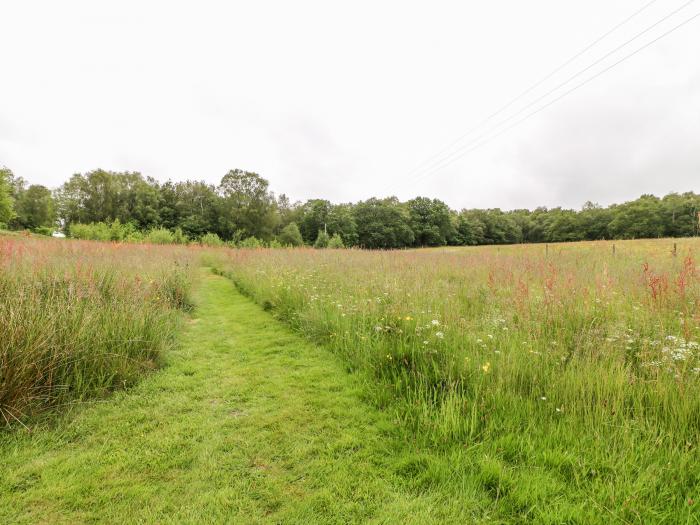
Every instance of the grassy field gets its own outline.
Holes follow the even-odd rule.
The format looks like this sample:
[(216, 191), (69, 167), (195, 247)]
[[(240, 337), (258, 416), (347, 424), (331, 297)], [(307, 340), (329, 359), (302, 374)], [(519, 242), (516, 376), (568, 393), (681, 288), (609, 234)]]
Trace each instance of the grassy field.
[(602, 518), (645, 523), (697, 521), (700, 484), (700, 459), (697, 448), (700, 427), (698, 302), (700, 298), (700, 283), (695, 264), (696, 240), (678, 241), (674, 256), (672, 240), (616, 242), (587, 243), (390, 252), (334, 251), (232, 251), (216, 264), (219, 272), (232, 278), (241, 290), (297, 330), (339, 354), (353, 370), (363, 370), (376, 405), (391, 411), (400, 422), (406, 441), (451, 458), (450, 467), (433, 481), (457, 493), (486, 490), (497, 503), (497, 515), (503, 519), (586, 523)]
[(229, 281), (210, 275), (204, 277), (196, 293), (198, 306), (176, 350), (169, 352), (167, 367), (142, 381), (137, 387), (117, 394), (110, 402), (85, 405), (84, 410), (49, 428), (16, 431), (0, 440), (0, 523), (335, 523), (469, 523), (487, 518), (473, 499), (450, 499), (438, 489), (421, 488), (410, 475), (417, 457), (404, 447), (395, 424), (384, 414), (371, 410), (363, 400), (362, 381), (346, 373), (340, 360), (295, 335), (238, 293)]
[(0, 238), (0, 420), (8, 424), (27, 420), (48, 408), (93, 397), (100, 397), (113, 390), (134, 384), (144, 372), (156, 368), (164, 352), (173, 344), (180, 317), (176, 311), (189, 308), (189, 290), (194, 252), (182, 249), (147, 246), (127, 247), (122, 245), (62, 241), (15, 236)]
[[(700, 396), (700, 274), (695, 264), (699, 240), (662, 240), (534, 245), (379, 252), (348, 250), (234, 250), (42, 240), (0, 237), (0, 408), (9, 427), (0, 434), (0, 522), (336, 523), (700, 523)], [(203, 263), (228, 280), (198, 269)], [(193, 282), (198, 300), (189, 299)]]

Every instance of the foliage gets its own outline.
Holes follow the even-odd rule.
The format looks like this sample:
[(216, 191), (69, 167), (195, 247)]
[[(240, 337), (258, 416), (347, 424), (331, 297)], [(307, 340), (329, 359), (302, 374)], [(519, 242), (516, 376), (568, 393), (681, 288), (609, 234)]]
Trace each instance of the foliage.
[(407, 202), (409, 218), (409, 224), (415, 236), (414, 243), (418, 246), (438, 246), (447, 244), (449, 240), (453, 239), (455, 232), (449, 207), (444, 203), (436, 199), (432, 200), (424, 197), (419, 197)]
[[(146, 235), (155, 228), (172, 231), (178, 244), (201, 238), (208, 233), (215, 234), (224, 242), (236, 247), (244, 238), (255, 237), (265, 245), (275, 238), (284, 246), (313, 245), (322, 229), (331, 237), (338, 234), (345, 246), (379, 249), (453, 245), (479, 245), (695, 236), (700, 232), (700, 196), (692, 192), (667, 194), (662, 199), (648, 194), (629, 202), (604, 207), (587, 201), (580, 210), (553, 208), (520, 209), (505, 211), (498, 208), (452, 210), (441, 200), (419, 197), (401, 203), (397, 198), (371, 199), (357, 203), (334, 204), (324, 198), (292, 203), (286, 195), (274, 196), (267, 180), (258, 174), (238, 169), (228, 171), (216, 186), (200, 181), (160, 183), (137, 172), (112, 172), (99, 169), (83, 174), (75, 174), (53, 194), (43, 186), (27, 186), (24, 180), (5, 168), (0, 175), (0, 220), (13, 229), (33, 229), (58, 223), (70, 230), (71, 224), (131, 224), (137, 233), (129, 233), (130, 240)], [(300, 244), (292, 225), (296, 225), (302, 240)]]
[(173, 232), (173, 243), (176, 244), (187, 244), (189, 241), (188, 237), (184, 234), (183, 230), (179, 227), (176, 227)]
[(75, 223), (70, 224), (68, 232), (70, 237), (77, 239), (88, 240), (111, 241), (141, 241), (144, 235), (131, 223), (123, 224), (117, 219), (108, 224), (103, 222), (87, 224)]
[(149, 231), (144, 238), (144, 241), (149, 243), (156, 244), (175, 244), (175, 235), (171, 231), (164, 228), (157, 228)]
[(265, 245), (260, 240), (255, 237), (248, 237), (237, 244), (238, 247), (243, 248), (261, 248)]
[(327, 247), (333, 249), (340, 249), (345, 248), (345, 246), (342, 237), (337, 233), (336, 233), (328, 240)]
[(32, 233), (38, 234), (39, 235), (50, 236), (54, 233), (54, 228), (50, 227), (46, 227), (44, 226), (42, 227), (37, 227), (32, 229)]
[(52, 228), (56, 221), (56, 213), (54, 200), (51, 191), (46, 187), (39, 185), (31, 185), (27, 189), (20, 192), (15, 204), (17, 216), (14, 221), (17, 227), (21, 229), (29, 229), (34, 230), (43, 227)]
[(396, 198), (380, 199), (373, 198), (366, 201), (360, 202), (354, 207), (354, 216), (357, 227), (358, 242), (359, 246), (370, 249), (383, 248), (398, 248), (412, 245), (414, 241), (414, 234), (409, 225), (407, 214), (404, 208)]
[(207, 233), (200, 238), (200, 242), (203, 246), (216, 247), (223, 246), (224, 243), (219, 236), (215, 233)]
[(282, 229), (278, 237), (279, 242), (284, 246), (297, 247), (303, 245), (304, 242), (299, 228), (295, 222), (291, 222), (286, 226)]
[(310, 245), (315, 242), (320, 231), (327, 227), (328, 217), (331, 207), (330, 201), (319, 199), (311, 199), (301, 206), (301, 219), (299, 224), (299, 228), (305, 243)]
[(243, 237), (256, 237), (260, 239), (270, 239), (279, 217), (275, 213), (275, 202), (268, 190), (269, 182), (257, 174), (237, 169), (229, 171), (222, 179), (217, 191), (223, 198), (221, 210), (220, 222), (223, 226), (223, 231), (231, 236), (236, 232), (242, 232)]
[(160, 221), (159, 211), (160, 197), (157, 183), (152, 179), (145, 178), (138, 172), (115, 173), (99, 169), (83, 175), (75, 174), (61, 188), (57, 193), (59, 214), (69, 228), (73, 222), (85, 223), (102, 222), (108, 223), (117, 220), (123, 223), (133, 223), (140, 229), (145, 230), (157, 226)]
[(11, 195), (11, 191), (10, 180), (12, 173), (9, 169), (3, 168), (0, 171), (0, 224), (6, 224), (15, 217), (14, 206), (14, 201)]
[(319, 230), (315, 241), (313, 245), (315, 249), (316, 248), (327, 248), (329, 244), (330, 237), (323, 229)]

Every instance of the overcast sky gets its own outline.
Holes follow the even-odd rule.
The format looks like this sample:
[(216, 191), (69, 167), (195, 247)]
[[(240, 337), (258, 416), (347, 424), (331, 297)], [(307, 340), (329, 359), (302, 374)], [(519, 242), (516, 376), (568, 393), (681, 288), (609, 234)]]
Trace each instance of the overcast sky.
[[(441, 198), (454, 208), (562, 206), (578, 208), (588, 199), (603, 204), (627, 200), (648, 192), (700, 191), (700, 17), (503, 134), (437, 171), (416, 168), (617, 24), (648, 4), (648, 0), (610, 0), (372, 1), (72, 1), (0, 1), (0, 163), (31, 182), (56, 187), (74, 173), (95, 169), (134, 170), (161, 180), (203, 179), (214, 184), (232, 167), (255, 171), (267, 178), (276, 193), (286, 193), (292, 200), (322, 197), (339, 203), (392, 194), (404, 199), (419, 195)], [(508, 125), (700, 11), (698, 0), (540, 102), (506, 120), (539, 97), (688, 1), (658, 0), (611, 35), (458, 144), (457, 148)]]

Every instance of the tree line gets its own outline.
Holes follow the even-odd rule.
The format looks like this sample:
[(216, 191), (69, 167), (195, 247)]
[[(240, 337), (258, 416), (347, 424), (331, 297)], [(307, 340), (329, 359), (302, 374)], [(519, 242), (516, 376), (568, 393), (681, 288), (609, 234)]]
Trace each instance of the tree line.
[(579, 210), (540, 207), (533, 210), (521, 209), (506, 211), (497, 208), (452, 210), (441, 200), (419, 197), (402, 203), (395, 197), (369, 199), (355, 203), (335, 204), (321, 198), (294, 203), (284, 194), (276, 195), (270, 190), (268, 181), (256, 173), (235, 169), (225, 174), (218, 185), (195, 181), (161, 183), (137, 172), (112, 172), (99, 169), (83, 174), (76, 174), (54, 191), (40, 185), (29, 185), (6, 168), (0, 170), (0, 227), (50, 234), (56, 227), (73, 236), (120, 239), (127, 236), (140, 239), (150, 234), (153, 239), (198, 240), (252, 245), (263, 244), (361, 247), (370, 249), (454, 245), (508, 244), (526, 242), (557, 242), (589, 240), (696, 236), (699, 232), (700, 195), (690, 192), (668, 194), (662, 198), (645, 194), (635, 200), (603, 207), (589, 201)]

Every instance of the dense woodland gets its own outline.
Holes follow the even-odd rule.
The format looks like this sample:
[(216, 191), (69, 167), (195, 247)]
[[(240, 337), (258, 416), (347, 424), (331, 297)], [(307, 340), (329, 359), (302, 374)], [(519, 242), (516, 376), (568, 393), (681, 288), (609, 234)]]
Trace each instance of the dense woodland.
[(373, 248), (399, 248), (419, 246), (468, 245), (696, 236), (699, 232), (700, 195), (693, 193), (671, 193), (661, 198), (646, 194), (633, 201), (604, 207), (588, 202), (579, 210), (540, 207), (534, 210), (466, 209), (455, 211), (439, 200), (422, 197), (403, 202), (394, 197), (336, 205), (322, 198), (293, 203), (285, 194), (274, 195), (267, 180), (252, 172), (233, 170), (226, 174), (217, 186), (202, 181), (168, 182), (162, 183), (136, 172), (116, 173), (99, 169), (83, 174), (75, 174), (59, 188), (52, 190), (40, 185), (31, 185), (5, 168), (0, 170), (0, 227), (49, 233), (58, 228), (75, 237), (109, 240), (148, 240), (167, 242), (207, 241), (240, 244), (339, 246)]

